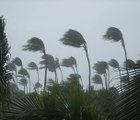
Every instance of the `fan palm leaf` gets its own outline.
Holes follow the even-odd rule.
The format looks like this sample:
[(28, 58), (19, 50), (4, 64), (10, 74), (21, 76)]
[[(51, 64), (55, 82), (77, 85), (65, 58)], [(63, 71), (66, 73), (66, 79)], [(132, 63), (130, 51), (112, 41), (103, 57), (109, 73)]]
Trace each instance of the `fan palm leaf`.
[(97, 74), (95, 74), (93, 78), (92, 76), (93, 83), (97, 84), (101, 84), (103, 89), (103, 82), (101, 76)]

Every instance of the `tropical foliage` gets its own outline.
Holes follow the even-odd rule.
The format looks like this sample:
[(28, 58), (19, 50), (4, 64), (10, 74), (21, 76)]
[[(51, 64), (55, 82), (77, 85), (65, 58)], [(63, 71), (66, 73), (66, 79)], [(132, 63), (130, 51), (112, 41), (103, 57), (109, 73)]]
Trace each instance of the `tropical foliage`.
[[(122, 65), (115, 59), (113, 58), (107, 62), (105, 61), (97, 61), (92, 68), (93, 68), (94, 72), (91, 83), (91, 73), (90, 62), (87, 49), (87, 44), (83, 36), (77, 31), (71, 29), (66, 32), (60, 41), (65, 45), (66, 45), (78, 48), (83, 47), (85, 51), (87, 59), (89, 70), (88, 88), (84, 88), (83, 84), (81, 82), (81, 76), (78, 72), (78, 67), (77, 63), (76, 58), (72, 56), (68, 58), (62, 59), (61, 65), (59, 62), (59, 59), (50, 54), (46, 54), (46, 49), (44, 44), (42, 40), (36, 37), (31, 38), (27, 42), (27, 44), (23, 45), (23, 50), (36, 52), (39, 51), (43, 53), (39, 65), (33, 61), (28, 63), (27, 67), (23, 66), (23, 60), (18, 57), (16, 57), (10, 60), (8, 55), (10, 47), (9, 47), (4, 29), (5, 27), (5, 21), (3, 17), (0, 17), (0, 119), (3, 120), (139, 120), (140, 116), (140, 64), (140, 60), (135, 61), (128, 59), (125, 47), (123, 36), (121, 32), (118, 28), (112, 27), (108, 28), (106, 33), (103, 37), (107, 40), (113, 40), (114, 42), (121, 41), (122, 45), (124, 49), (126, 58), (124, 64)], [(67, 78), (63, 78), (63, 74), (60, 66), (67, 68), (72, 68), (73, 72)], [(110, 69), (114, 69), (117, 76), (117, 79), (114, 78), (115, 86), (111, 85), (112, 80), (110, 77), (111, 74)], [(37, 79), (33, 80), (30, 73), (26, 70), (35, 70), (37, 74)], [(45, 67), (45, 77), (44, 81), (41, 80), (39, 73)], [(47, 79), (47, 71), (54, 72), (55, 78)], [(61, 81), (57, 74), (57, 69), (59, 69), (61, 74)], [(41, 82), (44, 82), (44, 89), (42, 90), (42, 86)], [(102, 87), (96, 89), (96, 85), (100, 85)]]

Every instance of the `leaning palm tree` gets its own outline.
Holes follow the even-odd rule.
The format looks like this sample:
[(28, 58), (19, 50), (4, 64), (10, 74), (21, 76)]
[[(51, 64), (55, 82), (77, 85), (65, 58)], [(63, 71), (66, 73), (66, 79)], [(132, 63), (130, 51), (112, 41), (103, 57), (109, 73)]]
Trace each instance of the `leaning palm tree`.
[(70, 30), (67, 31), (64, 35), (62, 39), (59, 40), (65, 45), (71, 46), (74, 47), (79, 48), (83, 47), (85, 51), (87, 60), (88, 61), (89, 73), (89, 77), (88, 75), (89, 81), (89, 89), (90, 91), (91, 81), (91, 73), (90, 62), (88, 54), (87, 44), (84, 38), (83, 37), (78, 31), (70, 29)]
[[(46, 52), (44, 44), (42, 40), (36, 37), (34, 37), (28, 40), (26, 45), (23, 45), (23, 50), (25, 51), (29, 51), (38, 52), (38, 51), (42, 52), (45, 57), (46, 57)], [(44, 92), (46, 90), (47, 76), (47, 63), (45, 67), (45, 72), (44, 85)], [(48, 58), (44, 59), (47, 60), (47, 59)]]
[(35, 62), (31, 62), (28, 64), (28, 68), (26, 69), (32, 70), (36, 70), (37, 74), (37, 82), (39, 82), (39, 69), (36, 63)]
[[(109, 40), (115, 42), (121, 41), (122, 44), (122, 46), (124, 50), (124, 53), (125, 53), (125, 61), (127, 61), (127, 51), (126, 51), (126, 47), (125, 47), (124, 39), (123, 36), (120, 30), (118, 28), (115, 27), (111, 27), (107, 29), (106, 34), (105, 35), (103, 35), (103, 37), (105, 40)], [(129, 72), (128, 72), (128, 68), (126, 67), (126, 71), (127, 71), (128, 79), (129, 79)], [(126, 63), (127, 64), (127, 62)], [(126, 66), (127, 66), (127, 65)]]
[(28, 78), (29, 82), (29, 92), (31, 92), (31, 83), (30, 76), (27, 70), (23, 68), (19, 70), (18, 73), (18, 74), (23, 75), (21, 76), (25, 78), (25, 76)]
[[(23, 89), (25, 94), (27, 90), (26, 89), (27, 88), (28, 80), (24, 77), (19, 80), (19, 84), (23, 86)], [(25, 91), (26, 90), (26, 91)]]
[(108, 64), (104, 61), (98, 61), (95, 65), (94, 63), (93, 69), (94, 69), (97, 71), (95, 72), (101, 75), (104, 75), (105, 79), (105, 88), (108, 89), (109, 85), (109, 79), (108, 81), (107, 76)]
[(101, 76), (97, 74), (95, 74), (93, 78), (92, 76), (93, 83), (96, 84), (101, 84), (102, 86), (102, 90), (103, 88), (103, 82)]
[[(58, 69), (58, 67), (57, 63), (52, 55), (48, 54), (47, 53), (44, 57), (44, 54), (41, 58), (44, 60), (40, 61), (41, 66), (42, 64), (43, 66), (41, 67), (39, 68), (42, 69), (46, 67), (44, 67), (46, 64), (47, 66), (47, 67), (50, 72), (54, 72), (55, 74), (55, 80), (58, 81), (56, 70), (57, 67)], [(48, 60), (45, 60), (46, 59)]]

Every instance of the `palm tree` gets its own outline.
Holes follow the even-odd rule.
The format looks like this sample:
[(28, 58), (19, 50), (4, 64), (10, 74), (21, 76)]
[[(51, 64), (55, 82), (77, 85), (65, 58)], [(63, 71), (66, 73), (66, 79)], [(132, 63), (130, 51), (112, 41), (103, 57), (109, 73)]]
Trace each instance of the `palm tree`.
[[(58, 81), (57, 73), (56, 72), (56, 68), (60, 67), (59, 66), (57, 63), (57, 61), (55, 61), (53, 56), (49, 54), (44, 55), (46, 56), (43, 55), (41, 58), (44, 60), (42, 61), (40, 61), (41, 66), (42, 65), (46, 65), (47, 63), (47, 66), (48, 70), (55, 73), (55, 81)], [(42, 67), (40, 67), (40, 69), (45, 68), (44, 66)], [(45, 60), (46, 57), (47, 60)]]
[(92, 76), (93, 83), (97, 84), (101, 84), (102, 86), (102, 90), (103, 88), (103, 82), (101, 76), (97, 74), (95, 74), (93, 78)]
[(26, 93), (25, 89), (26, 89), (28, 82), (28, 80), (24, 77), (19, 80), (19, 84), (23, 86), (24, 93)]
[(36, 70), (37, 74), (37, 79), (38, 77), (37, 82), (39, 82), (39, 69), (36, 63), (35, 62), (31, 62), (28, 64), (28, 68), (26, 69), (32, 70)]
[[(27, 51), (38, 52), (38, 51), (42, 52), (45, 57), (46, 57), (46, 52), (44, 44), (42, 40), (36, 37), (34, 37), (28, 40), (26, 45), (23, 45), (23, 50)], [(47, 63), (45, 67), (45, 72), (44, 85), (44, 92), (46, 90), (47, 76)], [(47, 59), (48, 58), (44, 59), (47, 60)]]
[(23, 75), (21, 76), (25, 78), (25, 76), (28, 78), (29, 82), (29, 92), (31, 92), (31, 83), (30, 76), (27, 70), (23, 68), (21, 68), (18, 72), (18, 74)]
[(108, 70), (108, 64), (104, 61), (98, 61), (95, 65), (94, 63), (93, 69), (94, 69), (97, 71), (95, 72), (101, 75), (104, 75), (105, 79), (105, 88), (108, 89), (109, 87), (109, 80), (107, 78), (107, 71), (105, 70)]
[(85, 51), (87, 60), (88, 61), (89, 73), (89, 77), (88, 75), (89, 79), (89, 89), (90, 91), (91, 79), (91, 73), (90, 62), (88, 54), (87, 44), (84, 38), (83, 37), (78, 31), (70, 29), (70, 30), (67, 31), (64, 35), (62, 39), (59, 40), (65, 45), (71, 46), (74, 47), (79, 48), (83, 47)]
[[(120, 30), (117, 28), (116, 27), (111, 27), (107, 29), (106, 34), (105, 35), (103, 35), (103, 37), (105, 40), (110, 40), (114, 42), (118, 42), (118, 41), (121, 41), (122, 44), (122, 46), (124, 50), (124, 53), (125, 53), (125, 61), (127, 61), (127, 52), (126, 52), (126, 47), (125, 47), (124, 39), (123, 36)], [(126, 71), (127, 71), (128, 78), (129, 76), (128, 68), (126, 67)], [(127, 64), (127, 62), (126, 63)], [(127, 65), (126, 66), (127, 66)], [(129, 79), (129, 78), (128, 79)]]
[(71, 58), (67, 58), (69, 59), (63, 59), (61, 65), (62, 66), (67, 67), (71, 67), (75, 75), (76, 73), (74, 66), (75, 64)]
[(23, 67), (22, 61), (19, 57), (15, 57), (12, 61), (12, 63), (14, 63), (16, 65), (21, 67), (22, 69)]

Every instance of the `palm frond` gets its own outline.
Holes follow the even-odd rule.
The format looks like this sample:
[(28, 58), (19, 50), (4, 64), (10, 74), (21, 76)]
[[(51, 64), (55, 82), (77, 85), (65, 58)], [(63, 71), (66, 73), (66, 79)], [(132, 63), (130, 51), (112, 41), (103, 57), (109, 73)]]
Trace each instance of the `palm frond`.
[(26, 45), (23, 45), (23, 49), (21, 50), (27, 51), (31, 51), (35, 52), (39, 51), (43, 52), (45, 49), (45, 48), (44, 44), (42, 40), (36, 37), (34, 37), (28, 40)]
[(22, 66), (22, 61), (19, 57), (15, 57), (12, 61), (12, 63), (13, 63), (18, 66)]
[(112, 27), (108, 28), (105, 35), (103, 35), (103, 38), (106, 40), (113, 40), (111, 41), (115, 42), (119, 41), (123, 39), (121, 31), (117, 28), (115, 27)]
[(107, 63), (112, 67), (115, 68), (119, 68), (119, 63), (116, 61), (118, 60), (112, 59)]
[(29, 79), (30, 77), (30, 76), (27, 70), (23, 68), (21, 68), (18, 72), (18, 74), (20, 74), (28, 77)]
[(38, 67), (36, 63), (34, 62), (30, 62), (28, 65), (28, 69), (31, 70), (38, 70)]
[(63, 39), (62, 37), (59, 41), (63, 42), (62, 43), (62, 44), (74, 47), (80, 47), (85, 46), (86, 43), (84, 38), (83, 37), (79, 32), (75, 30), (70, 29), (64, 34)]

